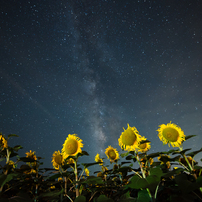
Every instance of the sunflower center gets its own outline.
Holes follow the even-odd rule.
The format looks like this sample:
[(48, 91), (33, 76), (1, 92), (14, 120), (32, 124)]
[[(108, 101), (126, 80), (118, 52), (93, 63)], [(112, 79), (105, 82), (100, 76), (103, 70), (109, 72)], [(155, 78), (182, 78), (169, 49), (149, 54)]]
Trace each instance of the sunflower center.
[(177, 130), (173, 128), (169, 127), (167, 128), (165, 128), (162, 133), (165, 138), (169, 141), (172, 142), (176, 142), (178, 140), (179, 134)]
[(130, 129), (127, 129), (127, 130), (123, 132), (122, 137), (122, 143), (125, 145), (129, 145), (130, 146), (134, 144), (137, 138), (135, 133)]
[(61, 163), (62, 165), (62, 156), (61, 155), (57, 155), (56, 157), (55, 155), (55, 162), (60, 165)]
[(114, 150), (112, 149), (108, 151), (108, 155), (110, 158), (110, 159), (114, 160), (116, 158), (116, 154)]
[(142, 143), (144, 144), (140, 144), (139, 147), (141, 149), (145, 149), (147, 145), (145, 144), (147, 143)]
[(78, 144), (77, 140), (71, 139), (69, 139), (66, 143), (65, 148), (65, 152), (70, 155), (76, 153), (78, 148)]

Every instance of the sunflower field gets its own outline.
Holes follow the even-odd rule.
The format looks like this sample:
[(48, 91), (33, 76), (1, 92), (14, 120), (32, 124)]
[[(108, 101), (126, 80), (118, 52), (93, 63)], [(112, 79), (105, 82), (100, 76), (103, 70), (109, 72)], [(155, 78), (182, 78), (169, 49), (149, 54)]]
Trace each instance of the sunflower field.
[[(82, 150), (84, 146), (81, 139), (75, 134), (69, 134), (64, 143), (61, 151), (53, 151), (52, 160), (53, 168), (41, 168), (42, 164), (42, 158), (37, 156), (33, 150), (26, 152), (24, 157), (19, 157), (18, 152), (22, 147), (20, 144), (10, 148), (9, 143), (9, 137), (18, 137), (14, 133), (7, 136), (0, 133), (0, 156), (1, 160), (0, 167), (1, 171), (0, 176), (0, 202), (30, 202), (32, 201), (45, 202), (109, 202), (197, 202), (202, 201), (202, 168), (194, 159), (195, 155), (201, 152), (202, 148), (195, 151), (189, 151), (192, 149), (183, 149), (183, 143), (196, 135), (186, 136), (181, 128), (172, 122), (160, 125), (158, 129), (158, 137), (163, 143), (173, 147), (171, 150), (162, 152), (150, 153), (151, 142), (139, 134), (138, 130), (134, 127), (129, 126), (122, 132), (118, 141), (122, 153), (119, 153), (116, 148), (110, 145), (104, 150), (107, 158), (105, 163), (98, 153), (94, 162), (86, 163), (79, 163), (81, 158), (89, 155), (86, 151)], [(101, 169), (91, 174), (88, 167), (96, 165)], [(109, 170), (109, 164), (113, 167)], [(13, 159), (17, 159), (14, 163)], [(21, 164), (20, 168), (17, 164)]]

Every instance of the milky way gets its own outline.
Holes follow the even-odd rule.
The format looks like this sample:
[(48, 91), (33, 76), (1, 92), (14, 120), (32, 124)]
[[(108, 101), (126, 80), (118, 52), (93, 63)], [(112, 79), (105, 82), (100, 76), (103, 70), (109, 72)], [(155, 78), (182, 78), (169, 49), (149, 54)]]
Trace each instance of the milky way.
[[(20, 144), (24, 146), (19, 155), (24, 156), (26, 151), (33, 150), (37, 155), (45, 158), (43, 162), (45, 167), (52, 167), (51, 158), (54, 151), (60, 150), (68, 134), (76, 134), (83, 140), (84, 148), (91, 156), (80, 159), (84, 162), (94, 162), (94, 158), (97, 153), (106, 158), (105, 149), (110, 145), (121, 151), (117, 140), (128, 123), (138, 129), (139, 133), (151, 141), (151, 152), (170, 149), (160, 142), (156, 131), (160, 124), (166, 124), (171, 121), (181, 127), (187, 136), (194, 134), (198, 136), (184, 143), (184, 147), (200, 149), (202, 140), (202, 97), (201, 93), (202, 85), (202, 61), (201, 57), (202, 49), (202, 20), (201, 15), (202, 5), (201, 1), (185, 1), (181, 4), (174, 1), (153, 1), (149, 0), (129, 1), (109, 1), (105, 0), (93, 1), (74, 1), (70, 0), (58, 2), (52, 1), (28, 2), (18, 1), (10, 5), (4, 0), (0, 9), (1, 20), (0, 33), (1, 38), (0, 55), (1, 85), (1, 113), (0, 130), (6, 135), (13, 133), (17, 134), (20, 138), (11, 138), (9, 144), (13, 145)], [(201, 156), (197, 155), (196, 160), (200, 161)], [(105, 158), (106, 164), (110, 163)]]

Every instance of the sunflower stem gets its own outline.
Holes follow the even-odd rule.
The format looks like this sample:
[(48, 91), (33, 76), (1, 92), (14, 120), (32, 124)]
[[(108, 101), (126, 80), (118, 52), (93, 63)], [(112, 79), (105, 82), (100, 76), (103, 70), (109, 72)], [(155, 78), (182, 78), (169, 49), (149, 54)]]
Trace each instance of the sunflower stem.
[[(183, 153), (182, 155), (186, 161), (189, 167), (189, 171), (193, 171), (193, 169), (188, 160), (185, 154)], [(182, 148), (180, 147), (179, 148), (182, 152)]]
[[(140, 167), (142, 174), (143, 178), (146, 179), (146, 176), (143, 168), (139, 158), (138, 152), (135, 151), (136, 155), (136, 158)], [(152, 202), (153, 202), (153, 199), (150, 191), (149, 188), (146, 188), (147, 191), (150, 197), (151, 201)]]
[[(75, 181), (77, 182), (78, 181), (78, 177), (77, 164), (77, 160), (74, 160), (75, 168), (74, 170), (75, 174)], [(79, 195), (78, 183), (76, 183), (75, 186), (76, 193), (76, 197), (80, 196)]]

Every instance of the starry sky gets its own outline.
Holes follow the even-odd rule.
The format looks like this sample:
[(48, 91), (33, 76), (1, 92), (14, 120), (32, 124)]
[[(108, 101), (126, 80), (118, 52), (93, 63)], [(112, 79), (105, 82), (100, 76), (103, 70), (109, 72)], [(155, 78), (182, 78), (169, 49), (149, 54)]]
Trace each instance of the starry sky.
[[(23, 157), (28, 150), (36, 151), (36, 155), (43, 157), (44, 167), (52, 167), (51, 158), (54, 151), (60, 150), (68, 134), (77, 134), (83, 141), (84, 146), (82, 149), (88, 152), (91, 156), (83, 157), (78, 161), (85, 162), (94, 162), (94, 158), (97, 153), (106, 158), (105, 149), (110, 145), (120, 151), (118, 139), (123, 131), (123, 127), (127, 129), (127, 123), (136, 127), (140, 134), (152, 142), (150, 152), (167, 151), (171, 149), (159, 140), (157, 130), (159, 125), (172, 122), (180, 126), (186, 135), (198, 135), (184, 143), (184, 148), (200, 149), (202, 140), (202, 17), (202, 0), (183, 0), (177, 2), (173, 0), (66, 0), (16, 1), (2, 0), (0, 5), (0, 130), (4, 135), (12, 133), (19, 135), (19, 137), (10, 139), (8, 143), (12, 146), (19, 144), (24, 148), (18, 153)], [(199, 162), (202, 157), (198, 154), (196, 158)], [(110, 163), (105, 158), (106, 164)]]

